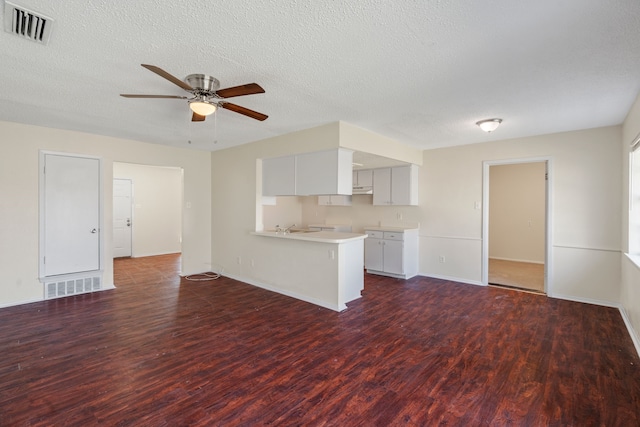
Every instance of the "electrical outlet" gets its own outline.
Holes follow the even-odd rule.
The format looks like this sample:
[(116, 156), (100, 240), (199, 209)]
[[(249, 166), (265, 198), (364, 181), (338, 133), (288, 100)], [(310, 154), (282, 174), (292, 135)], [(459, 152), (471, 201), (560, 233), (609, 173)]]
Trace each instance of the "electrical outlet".
[(254, 259), (251, 259), (250, 262), (251, 267), (254, 267), (255, 265)]
[(403, 217), (402, 213), (398, 212), (397, 215), (397, 220), (401, 220), (400, 221), (404, 218)]
[(445, 263), (446, 261), (446, 259), (444, 255), (440, 255), (439, 258), (439, 262), (441, 263)]
[(237, 259), (237, 264), (240, 265), (241, 265), (242, 261), (240, 256), (238, 256)]

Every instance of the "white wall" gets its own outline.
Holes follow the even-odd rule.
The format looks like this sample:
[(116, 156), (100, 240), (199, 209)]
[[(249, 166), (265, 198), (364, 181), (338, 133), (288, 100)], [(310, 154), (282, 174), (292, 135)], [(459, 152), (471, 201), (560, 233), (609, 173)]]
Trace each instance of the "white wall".
[(546, 168), (543, 162), (497, 165), (490, 166), (489, 217), (489, 258), (538, 263), (544, 263), (545, 247), (545, 176)]
[[(363, 232), (364, 226), (379, 223), (387, 225), (420, 225), (420, 274), (482, 285), (482, 210), (475, 207), (483, 200), (483, 161), (495, 161), (550, 158), (551, 239), (548, 294), (552, 296), (610, 305), (618, 304), (620, 298), (621, 218), (621, 127), (617, 126), (424, 151), (419, 177), (419, 207), (387, 207), (371, 205), (371, 196), (354, 196), (352, 207), (318, 206), (314, 197), (302, 198), (302, 223), (351, 223), (355, 232)], [(445, 256), (446, 263), (439, 263), (439, 255)]]
[(114, 178), (131, 179), (133, 188), (132, 229), (132, 257), (139, 257), (175, 253), (181, 252), (182, 215), (182, 174), (182, 169), (175, 167), (164, 167), (114, 162), (113, 169)]
[[(550, 157), (552, 242), (548, 295), (615, 305), (620, 299), (621, 195), (621, 127), (609, 127), (589, 130), (562, 133), (425, 151), (420, 183), (421, 210), (420, 251), (420, 270), (423, 275), (451, 278), (470, 283), (482, 283), (482, 211), (475, 208), (475, 203), (482, 200), (482, 183), (483, 161)], [(438, 263), (438, 255), (446, 256), (446, 263)]]
[[(631, 330), (636, 348), (640, 354), (640, 267), (624, 255), (621, 259), (621, 287), (620, 298), (625, 318)], [(622, 247), (625, 252), (629, 249), (628, 235), (629, 229), (628, 223), (629, 203), (629, 163), (629, 145), (637, 136), (640, 132), (640, 96), (638, 96), (623, 125), (621, 148), (621, 160), (623, 172), (622, 190), (622, 237), (623, 241)]]
[(264, 230), (273, 230), (278, 226), (282, 228), (288, 227), (294, 224), (298, 227), (302, 227), (303, 225), (301, 206), (302, 200), (306, 199), (306, 197), (289, 196), (282, 196), (278, 197), (275, 197), (276, 203), (275, 205), (263, 206), (263, 216), (262, 220)]
[[(264, 259), (269, 247), (264, 238), (249, 234), (257, 228), (271, 228), (277, 224), (297, 222), (300, 217), (300, 212), (295, 197), (288, 203), (272, 206), (261, 206), (261, 177), (257, 172), (261, 163), (259, 159), (334, 148), (338, 148), (338, 122), (259, 141), (211, 153), (211, 174), (212, 204), (211, 225), (212, 235), (211, 260), (213, 270), (248, 282), (277, 283), (276, 278), (283, 274), (282, 270), (283, 266), (276, 262), (263, 264), (258, 261)], [(249, 260), (254, 260), (253, 267)], [(291, 212), (292, 207), (297, 210)], [(263, 225), (263, 218), (267, 223)]]
[(373, 206), (372, 195), (353, 195), (352, 200), (352, 206), (322, 206), (317, 204), (317, 197), (311, 196), (302, 198), (302, 219), (304, 225), (313, 224), (344, 224), (351, 225), (353, 232), (363, 233), (367, 226), (417, 226), (420, 219), (420, 208), (416, 206)]
[(39, 235), (38, 230), (38, 160), (39, 150), (75, 153), (101, 157), (103, 162), (103, 177), (104, 194), (103, 198), (104, 220), (103, 236), (105, 259), (103, 280), (106, 287), (113, 284), (112, 243), (112, 189), (114, 161), (180, 167), (184, 169), (184, 200), (191, 203), (192, 208), (184, 210), (182, 269), (185, 274), (210, 271), (211, 253), (211, 179), (210, 159), (208, 155), (203, 156), (202, 152), (76, 132), (4, 122), (0, 122), (0, 134), (2, 138), (0, 149), (0, 232), (0, 307), (44, 299), (43, 286), (38, 280)]

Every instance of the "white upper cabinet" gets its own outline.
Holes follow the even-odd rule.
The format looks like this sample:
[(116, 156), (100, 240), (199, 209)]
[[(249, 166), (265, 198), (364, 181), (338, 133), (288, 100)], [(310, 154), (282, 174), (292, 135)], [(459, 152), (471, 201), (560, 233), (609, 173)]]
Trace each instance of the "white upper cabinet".
[(352, 165), (353, 151), (344, 149), (333, 149), (329, 150), (267, 159), (263, 159), (262, 167), (263, 171), (263, 196), (308, 195), (352, 195)]
[(353, 153), (351, 150), (339, 149), (301, 154), (296, 156), (296, 195), (352, 195), (352, 163)]
[(295, 195), (295, 181), (296, 161), (295, 156), (286, 156), (282, 157), (263, 159), (262, 165), (263, 187), (262, 192), (263, 196), (274, 196)]
[(373, 205), (391, 205), (391, 168), (381, 168), (379, 169), (375, 169), (373, 175)]
[(373, 169), (367, 170), (353, 170), (353, 187), (371, 187), (373, 184)]
[(415, 165), (408, 165), (389, 168), (374, 169), (373, 174), (373, 205), (418, 205), (418, 167)]
[(352, 196), (346, 195), (319, 195), (318, 198), (318, 205), (333, 206), (352, 206)]

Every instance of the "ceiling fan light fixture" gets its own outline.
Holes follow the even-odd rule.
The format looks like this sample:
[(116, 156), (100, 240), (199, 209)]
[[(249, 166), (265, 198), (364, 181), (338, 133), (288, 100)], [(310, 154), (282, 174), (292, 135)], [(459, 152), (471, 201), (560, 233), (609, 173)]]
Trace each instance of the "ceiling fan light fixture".
[(194, 100), (189, 103), (190, 109), (195, 113), (202, 116), (207, 116), (213, 114), (217, 109), (217, 105), (203, 100)]
[(493, 131), (501, 124), (502, 120), (503, 119), (497, 118), (492, 118), (494, 119), (490, 119), (482, 120), (475, 123), (484, 131), (488, 133), (492, 132)]

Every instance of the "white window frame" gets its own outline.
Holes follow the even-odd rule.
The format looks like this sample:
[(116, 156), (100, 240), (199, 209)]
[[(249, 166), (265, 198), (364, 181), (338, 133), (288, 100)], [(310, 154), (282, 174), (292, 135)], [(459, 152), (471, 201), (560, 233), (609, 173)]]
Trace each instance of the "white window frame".
[(640, 133), (632, 142), (630, 146), (629, 159), (629, 204), (628, 227), (628, 257), (640, 267)]

